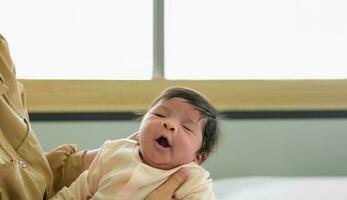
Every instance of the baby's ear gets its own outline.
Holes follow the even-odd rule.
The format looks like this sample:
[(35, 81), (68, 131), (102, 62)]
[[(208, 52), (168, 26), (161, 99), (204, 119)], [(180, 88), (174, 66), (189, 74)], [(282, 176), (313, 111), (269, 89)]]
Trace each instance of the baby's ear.
[(207, 156), (208, 155), (204, 152), (202, 153), (197, 154), (194, 160), (193, 161), (200, 165), (201, 164), (206, 160)]

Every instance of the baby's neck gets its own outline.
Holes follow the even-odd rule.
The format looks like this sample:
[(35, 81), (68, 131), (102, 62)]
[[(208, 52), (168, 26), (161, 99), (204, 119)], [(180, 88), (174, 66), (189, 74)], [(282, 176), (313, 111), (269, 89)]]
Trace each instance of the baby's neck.
[(147, 165), (154, 168), (164, 170), (169, 170), (174, 168), (167, 168), (159, 166), (156, 166), (147, 161), (146, 162), (145, 156), (144, 158), (142, 151), (141, 153), (141, 149), (140, 146), (137, 147), (138, 149), (139, 156), (142, 162)]

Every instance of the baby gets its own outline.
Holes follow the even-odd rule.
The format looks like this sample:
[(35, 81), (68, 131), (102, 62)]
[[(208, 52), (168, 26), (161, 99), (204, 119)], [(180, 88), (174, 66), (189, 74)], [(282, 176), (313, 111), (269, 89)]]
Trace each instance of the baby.
[(168, 177), (183, 167), (189, 170), (189, 176), (185, 183), (175, 192), (174, 199), (191, 199), (208, 200), (215, 199), (212, 186), (212, 181), (209, 177), (209, 173), (199, 165), (205, 161), (205, 160), (214, 148), (218, 139), (217, 112), (213, 107), (202, 95), (195, 91), (190, 89), (178, 87), (174, 87), (166, 90), (154, 101), (145, 115), (143, 116), (137, 136), (138, 141), (129, 139), (123, 139), (112, 141), (106, 141), (93, 161), (88, 170), (83, 173), (71, 184), (69, 188), (64, 188), (52, 199), (90, 199), (137, 200), (144, 199), (148, 194), (167, 180)]

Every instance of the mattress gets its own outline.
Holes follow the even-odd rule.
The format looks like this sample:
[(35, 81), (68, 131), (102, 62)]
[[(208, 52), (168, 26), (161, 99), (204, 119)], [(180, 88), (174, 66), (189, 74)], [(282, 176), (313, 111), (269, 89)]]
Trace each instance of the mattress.
[(216, 196), (219, 200), (347, 200), (347, 177), (341, 177), (254, 177), (234, 178), (218, 179), (214, 181), (214, 189)]

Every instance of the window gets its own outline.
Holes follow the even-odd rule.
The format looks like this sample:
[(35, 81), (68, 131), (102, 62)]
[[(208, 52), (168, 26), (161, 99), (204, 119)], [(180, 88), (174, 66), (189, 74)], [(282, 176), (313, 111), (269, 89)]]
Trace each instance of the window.
[(11, 53), (17, 68), (17, 74), (24, 84), (27, 92), (29, 111), (36, 112), (132, 111), (146, 109), (151, 100), (165, 87), (178, 85), (195, 88), (207, 95), (219, 110), (330, 110), (347, 109), (347, 60), (344, 58), (347, 52), (347, 20), (346, 12), (347, 4), (344, 0), (323, 1), (301, 0), (295, 1), (285, 0), (281, 1), (271, 0), (260, 1), (252, 0), (239, 1), (219, 0), (158, 0), (148, 1), (138, 0), (116, 1), (109, 0), (91, 1), (74, 0), (50, 1), (39, 0), (25, 1), (13, 0), (2, 4), (0, 15), (1, 32), (9, 41)]
[(118, 1), (108, 0), (93, 1), (89, 0), (62, 0), (56, 1), (34, 0), (29, 1), (11, 0), (2, 3), (2, 8), (0, 13), (1, 31), (10, 44), (12, 56), (17, 66), (18, 77), (28, 79), (111, 79), (115, 80), (130, 79), (150, 79), (152, 72), (152, 61), (153, 7), (151, 1), (135, 0)]
[(307, 0), (294, 1), (290, 0), (265, 0), (261, 1), (253, 0), (234, 1), (226, 0), (167, 0), (165, 4), (165, 50), (166, 54), (165, 61), (166, 76), (171, 79), (347, 79), (347, 73), (347, 2), (343, 0), (323, 0), (319, 1)]

